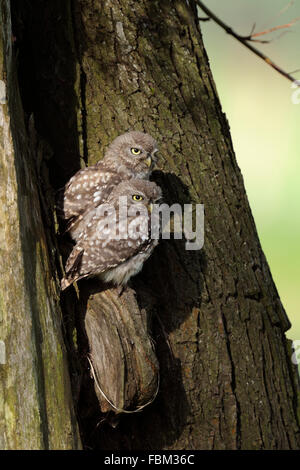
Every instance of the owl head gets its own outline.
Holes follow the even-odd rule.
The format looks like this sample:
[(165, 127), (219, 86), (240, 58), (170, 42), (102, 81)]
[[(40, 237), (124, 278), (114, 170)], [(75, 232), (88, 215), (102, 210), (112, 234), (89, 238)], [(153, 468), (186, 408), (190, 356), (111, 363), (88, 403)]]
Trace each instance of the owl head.
[(156, 183), (145, 180), (135, 179), (130, 179), (132, 180), (125, 181), (116, 186), (111, 193), (107, 201), (108, 204), (112, 203), (115, 205), (117, 201), (120, 201), (119, 197), (126, 198), (127, 206), (136, 205), (142, 205), (146, 207), (151, 210), (153, 204), (158, 203), (162, 196), (162, 192), (160, 187)]
[(148, 134), (137, 131), (131, 131), (117, 137), (108, 147), (104, 157), (105, 160), (111, 162), (115, 162), (117, 155), (118, 166), (117, 170), (123, 171), (125, 169), (131, 172), (135, 178), (148, 178), (155, 164), (156, 160), (155, 154), (157, 151), (157, 142)]

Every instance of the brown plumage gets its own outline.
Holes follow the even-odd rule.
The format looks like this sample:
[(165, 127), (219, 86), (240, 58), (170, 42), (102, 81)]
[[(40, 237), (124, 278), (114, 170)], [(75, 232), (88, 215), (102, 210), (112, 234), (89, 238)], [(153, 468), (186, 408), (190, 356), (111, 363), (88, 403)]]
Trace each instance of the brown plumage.
[[(116, 285), (125, 285), (131, 277), (139, 272), (142, 268), (143, 264), (158, 243), (158, 239), (151, 239), (151, 214), (152, 207), (161, 197), (161, 190), (155, 183), (137, 179), (133, 179), (121, 183), (115, 187), (107, 198), (106, 204), (99, 205), (90, 211), (89, 221), (82, 231), (66, 263), (66, 274), (61, 283), (63, 290), (75, 281), (88, 277), (98, 275), (104, 283), (110, 282)], [(154, 213), (154, 220), (152, 220), (152, 226), (157, 228), (159, 223), (158, 216)]]
[(96, 164), (78, 171), (69, 181), (64, 188), (60, 211), (67, 222), (67, 230), (75, 241), (78, 240), (83, 229), (87, 224), (94, 208), (106, 201), (113, 188), (121, 182), (133, 178), (148, 179), (155, 162), (155, 154), (157, 150), (157, 142), (148, 134), (136, 131), (132, 131), (119, 136), (110, 144), (102, 160)]

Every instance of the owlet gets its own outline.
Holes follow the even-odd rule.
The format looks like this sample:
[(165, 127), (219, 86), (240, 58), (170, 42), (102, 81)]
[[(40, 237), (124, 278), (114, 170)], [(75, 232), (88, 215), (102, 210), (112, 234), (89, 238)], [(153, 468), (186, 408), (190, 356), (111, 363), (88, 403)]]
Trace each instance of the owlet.
[(67, 230), (75, 241), (78, 240), (83, 229), (87, 224), (92, 211), (100, 204), (105, 202), (113, 188), (121, 182), (133, 178), (144, 179), (148, 179), (155, 163), (155, 154), (157, 151), (157, 142), (148, 134), (136, 131), (132, 131), (119, 136), (110, 144), (102, 160), (96, 164), (78, 171), (69, 181), (64, 188), (62, 204), (60, 204), (64, 219), (68, 220)]
[(91, 210), (89, 221), (82, 231), (66, 263), (66, 273), (61, 282), (62, 291), (75, 281), (92, 276), (98, 276), (105, 283), (111, 283), (115, 285), (126, 285), (131, 276), (135, 275), (142, 269), (143, 263), (147, 260), (158, 243), (159, 231), (159, 215), (157, 210), (152, 212), (153, 204), (158, 202), (161, 197), (161, 190), (155, 183), (137, 179), (132, 179), (116, 185), (108, 196), (105, 204), (101, 204)]

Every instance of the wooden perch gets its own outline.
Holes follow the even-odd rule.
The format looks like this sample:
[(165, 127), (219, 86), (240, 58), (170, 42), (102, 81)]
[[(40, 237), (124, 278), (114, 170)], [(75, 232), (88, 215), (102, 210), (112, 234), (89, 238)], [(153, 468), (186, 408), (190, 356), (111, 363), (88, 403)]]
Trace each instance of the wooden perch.
[(89, 345), (89, 361), (96, 394), (103, 412), (111, 410), (118, 413), (131, 413), (140, 411), (153, 401), (157, 394), (159, 386), (159, 366), (149, 334), (148, 321), (146, 311), (138, 307), (134, 290), (127, 288), (120, 297), (117, 289), (109, 289), (94, 294), (89, 297), (84, 323)]

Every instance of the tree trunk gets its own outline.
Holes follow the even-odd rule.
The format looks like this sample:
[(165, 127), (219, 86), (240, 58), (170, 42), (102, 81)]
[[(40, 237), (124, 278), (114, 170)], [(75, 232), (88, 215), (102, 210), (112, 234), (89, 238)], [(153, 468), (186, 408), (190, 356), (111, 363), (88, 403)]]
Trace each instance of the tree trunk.
[[(122, 300), (109, 291), (79, 294), (79, 302), (74, 291), (61, 298), (75, 405), (84, 444), (87, 448), (123, 449), (299, 449), (299, 380), (284, 333), (289, 325), (260, 245), (231, 142), (228, 123), (222, 112), (194, 11), (184, 0), (117, 0), (31, 1), (13, 0), (13, 47), (18, 50), (19, 83), (25, 116), (24, 125), (11, 54), (8, 1), (1, 0), (9, 103), (9, 110), (3, 105), (2, 134), (3, 150), (2, 177), (8, 175), (1, 187), (4, 249), (1, 278), (2, 323), (7, 350), (7, 365), (0, 365), (3, 418), (0, 424), (0, 434), (6, 436), (2, 447), (13, 448), (77, 447), (78, 443), (70, 396), (62, 336), (60, 332), (60, 311), (56, 279), (61, 273), (56, 248), (53, 200), (53, 191), (61, 187), (80, 166), (94, 163), (102, 157), (105, 146), (117, 135), (130, 129), (145, 130), (160, 142), (159, 168), (152, 177), (161, 185), (167, 203), (203, 203), (205, 207), (205, 242), (202, 251), (186, 251), (184, 240), (163, 240)], [(93, 350), (98, 337), (103, 341), (103, 321), (109, 321), (110, 316), (134, 317), (128, 332), (137, 363), (143, 357), (140, 376), (155, 384), (144, 367), (150, 356), (155, 376), (156, 358), (146, 335), (145, 322), (152, 320), (152, 330), (160, 371), (160, 391), (153, 404), (137, 414), (121, 416), (118, 425), (111, 419), (103, 420), (99, 405), (105, 406), (89, 376), (85, 359), (87, 349)], [(106, 363), (99, 365), (101, 384), (111, 372)], [(124, 391), (128, 385), (123, 363), (117, 359)], [(10, 118), (13, 141), (7, 137)], [(146, 344), (143, 351), (137, 351), (137, 344)], [(138, 332), (135, 324), (145, 325)], [(44, 229), (39, 206), (41, 201)], [(122, 407), (127, 401), (121, 397)]]
[(0, 62), (1, 82), (0, 127), (0, 149), (1, 180), (0, 191), (0, 235), (1, 241), (0, 264), (0, 337), (1, 343), (0, 378), (0, 449), (72, 449), (80, 448), (80, 440), (74, 412), (65, 347), (61, 329), (62, 316), (60, 310), (58, 285), (53, 268), (53, 248), (46, 236), (40, 206), (34, 147), (34, 129), (30, 140), (25, 125), (23, 112), (18, 88), (12, 42), (10, 1), (1, 0)]

